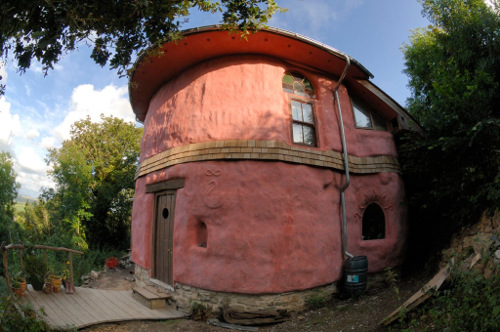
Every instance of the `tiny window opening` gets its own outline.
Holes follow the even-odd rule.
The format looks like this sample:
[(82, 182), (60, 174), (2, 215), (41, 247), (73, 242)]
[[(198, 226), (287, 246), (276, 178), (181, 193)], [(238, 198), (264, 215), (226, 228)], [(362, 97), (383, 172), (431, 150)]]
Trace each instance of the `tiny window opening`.
[(370, 203), (366, 208), (363, 214), (362, 223), (362, 240), (368, 240), (381, 239), (385, 238), (385, 216), (384, 212), (380, 206), (375, 203)]

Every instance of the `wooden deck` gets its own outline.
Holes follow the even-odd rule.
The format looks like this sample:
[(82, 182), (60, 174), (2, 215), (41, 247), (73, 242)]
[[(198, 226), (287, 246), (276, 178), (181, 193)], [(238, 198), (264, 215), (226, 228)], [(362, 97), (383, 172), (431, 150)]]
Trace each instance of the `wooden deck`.
[(135, 320), (160, 320), (182, 318), (186, 316), (184, 313), (177, 311), (173, 308), (149, 309), (133, 298), (132, 291), (118, 291), (83, 288), (76, 287), (75, 294), (65, 294), (63, 289), (58, 293), (47, 294), (31, 290), (26, 292), (26, 296), (22, 301), (29, 301), (35, 309), (39, 309), (43, 307), (46, 314), (43, 319), (53, 328), (60, 329), (78, 329), (100, 323), (104, 323)]

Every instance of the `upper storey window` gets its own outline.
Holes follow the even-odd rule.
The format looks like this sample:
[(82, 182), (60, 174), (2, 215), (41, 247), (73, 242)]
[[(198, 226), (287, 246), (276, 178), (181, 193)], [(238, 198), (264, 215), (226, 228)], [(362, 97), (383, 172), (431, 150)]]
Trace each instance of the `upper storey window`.
[(299, 73), (295, 72), (289, 72), (284, 75), (282, 84), (283, 88), (283, 91), (304, 97), (311, 98), (316, 98), (314, 88), (312, 84), (309, 80)]
[(310, 81), (302, 75), (296, 72), (289, 72), (284, 75), (282, 83), (283, 91), (304, 98), (295, 98), (291, 99), (292, 135), (292, 139), (294, 143), (315, 146), (317, 145), (316, 138), (316, 134), (312, 99), (316, 98), (314, 88)]
[(370, 108), (364, 104), (360, 103), (359, 101), (353, 100), (352, 103), (354, 114), (355, 121), (357, 129), (358, 128), (372, 129), (379, 130), (387, 130), (387, 125), (386, 121), (382, 118), (374, 111)]

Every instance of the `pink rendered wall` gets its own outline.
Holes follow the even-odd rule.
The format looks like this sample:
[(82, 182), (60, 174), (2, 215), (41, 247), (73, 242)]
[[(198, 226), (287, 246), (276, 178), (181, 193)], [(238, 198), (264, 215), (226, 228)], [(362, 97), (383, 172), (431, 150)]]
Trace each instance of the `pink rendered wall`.
[[(319, 145), (317, 149), (342, 151), (338, 127), (337, 112), (333, 106), (333, 89), (337, 82), (320, 77), (314, 73), (295, 68), (275, 59), (264, 57), (248, 56), (246, 57), (224, 57), (202, 63), (188, 70), (178, 77), (166, 83), (152, 98), (145, 122), (143, 140), (141, 146), (141, 160), (172, 147), (192, 143), (228, 139), (280, 140), (292, 145), (290, 119), (290, 95), (282, 91), (282, 76), (286, 70), (300, 71), (309, 78), (314, 85), (317, 93), (317, 98), (313, 101)], [(393, 138), (389, 132), (360, 129), (355, 128), (350, 98), (346, 89), (342, 85), (339, 92), (348, 146), (348, 153), (358, 156), (385, 155), (397, 156)]]
[[(134, 262), (146, 268), (151, 268), (151, 232), (153, 215), (154, 195), (145, 193), (144, 185), (174, 178), (186, 178), (185, 187), (177, 192), (174, 228), (174, 281), (211, 290), (248, 293), (274, 293), (309, 288), (338, 280), (341, 276), (342, 264), (339, 197), (341, 174), (330, 170), (278, 162), (240, 161), (184, 163), (137, 179), (132, 220), (132, 257)], [(243, 139), (282, 140), (291, 146), (289, 95), (282, 92), (281, 78), (285, 70), (298, 70), (307, 76), (315, 86), (318, 98), (314, 102), (319, 146), (313, 149), (341, 151), (341, 146), (331, 90), (335, 82), (290, 66), (274, 59), (250, 56), (221, 58), (199, 64), (163, 86), (152, 99), (145, 123), (141, 160), (175, 146), (212, 140)], [(403, 189), (400, 177), (390, 172), (352, 177), (352, 186), (347, 190), (349, 249), (354, 255), (368, 255), (370, 273), (401, 263), (405, 236), (404, 220)], [(348, 92), (342, 85), (340, 92), (349, 153), (358, 156), (381, 155), (396, 155), (392, 135), (387, 132), (355, 129)], [(361, 217), (364, 207), (368, 202), (375, 202), (383, 207), (386, 218), (386, 239), (361, 241)], [(196, 242), (196, 228), (200, 220), (207, 225), (208, 248), (200, 248)], [(209, 175), (217, 170), (221, 172), (219, 176)]]

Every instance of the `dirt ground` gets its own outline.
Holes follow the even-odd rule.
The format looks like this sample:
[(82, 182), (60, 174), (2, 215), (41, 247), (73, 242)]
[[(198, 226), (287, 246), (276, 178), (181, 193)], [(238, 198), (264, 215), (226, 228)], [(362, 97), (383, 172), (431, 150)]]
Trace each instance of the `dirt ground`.
[[(319, 309), (310, 310), (293, 315), (291, 320), (278, 324), (263, 326), (259, 326), (259, 331), (269, 332), (278, 331), (368, 331), (388, 331), (388, 328), (382, 327), (378, 324), (383, 318), (393, 311), (401, 304), (410, 297), (430, 279), (429, 275), (421, 275), (416, 277), (404, 278), (384, 287), (369, 290), (364, 294), (356, 298), (345, 298), (335, 295), (327, 305)], [(107, 324), (102, 324), (87, 328), (81, 331), (91, 332), (144, 331), (158, 332), (163, 331), (200, 331), (204, 332), (231, 331), (224, 328), (211, 326), (204, 322), (200, 322), (187, 319), (179, 319), (164, 321), (136, 321)], [(89, 286), (95, 288), (117, 290), (130, 290), (133, 284), (133, 272), (126, 269), (119, 268), (115, 269), (107, 269), (99, 274), (98, 278), (90, 281)]]

